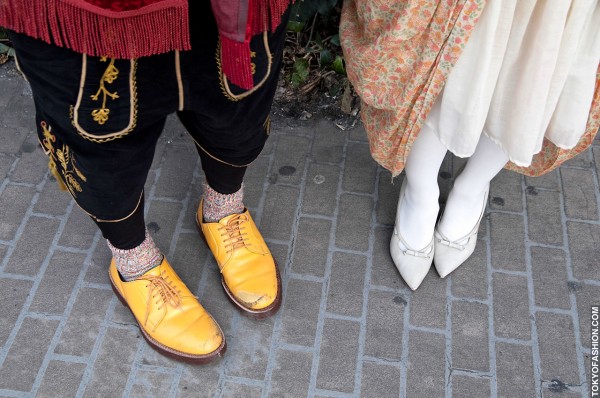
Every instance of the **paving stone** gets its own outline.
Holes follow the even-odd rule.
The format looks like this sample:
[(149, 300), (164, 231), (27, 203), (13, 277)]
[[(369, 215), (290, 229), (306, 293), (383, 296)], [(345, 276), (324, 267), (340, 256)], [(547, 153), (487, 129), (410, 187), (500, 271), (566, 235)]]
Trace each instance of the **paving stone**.
[(248, 208), (257, 208), (260, 204), (260, 202), (265, 193), (265, 182), (267, 181), (270, 163), (270, 159), (264, 156), (260, 156), (248, 166), (245, 176), (243, 188), (244, 190), (244, 205)]
[(281, 318), (282, 319), (281, 328), (280, 339), (289, 344), (295, 344), (310, 347), (314, 346), (322, 292), (322, 284), (317, 282), (307, 281), (294, 279), (290, 279), (287, 284)]
[(356, 143), (349, 143), (347, 149), (345, 167), (342, 186), (344, 190), (352, 192), (373, 193), (375, 189), (375, 183), (377, 171), (376, 164), (370, 154), (369, 148), (368, 144)]
[(29, 392), (32, 388), (34, 382), (47, 351), (48, 346), (52, 339), (58, 325), (58, 321), (43, 319), (25, 318), (19, 326), (19, 330), (9, 350), (5, 360), (0, 368), (0, 389), (10, 389), (25, 392)]
[(5, 268), (5, 272), (11, 272), (16, 274), (33, 276), (38, 273), (42, 264), (47, 256), (59, 225), (59, 220), (36, 217), (30, 217), (10, 258)]
[(354, 317), (361, 317), (363, 304), (364, 277), (366, 272), (366, 257), (362, 256), (339, 252), (335, 252), (333, 256), (326, 309), (327, 312)]
[(40, 387), (35, 396), (38, 398), (56, 398), (58, 390), (63, 397), (72, 397), (76, 396), (81, 381), (87, 365), (80, 363), (73, 363), (53, 360), (49, 362), (47, 369), (45, 371)]
[(32, 187), (9, 185), (0, 194), (0, 239), (9, 241), (13, 239), (32, 200), (36, 190)]
[(376, 218), (378, 223), (388, 225), (394, 225), (401, 184), (401, 179), (399, 178), (392, 180), (390, 173), (379, 172), (378, 193), (378, 199), (376, 203)]
[(208, 266), (207, 259), (212, 258), (212, 254), (207, 246), (196, 232), (182, 234), (180, 233), (174, 253), (168, 260), (170, 264), (185, 284), (193, 293), (197, 293), (198, 287), (205, 267)]
[(494, 273), (493, 278), (493, 303), (495, 335), (501, 337), (528, 340), (531, 338), (529, 304), (527, 281), (524, 277), (498, 273)]
[(190, 145), (183, 146), (167, 145), (163, 157), (163, 162), (160, 168), (160, 176), (155, 186), (154, 196), (159, 197), (165, 197), (183, 200), (187, 195), (198, 157), (198, 153), (194, 147)]
[(137, 330), (108, 328), (104, 336), (93, 368), (91, 374), (91, 378), (87, 385), (83, 397), (109, 397), (120, 396), (124, 390), (129, 376), (133, 368), (133, 363), (138, 346), (143, 339)]
[(302, 212), (308, 214), (316, 214), (326, 216), (333, 216), (336, 208), (338, 199), (337, 195), (338, 183), (340, 176), (340, 166), (311, 163), (309, 166), (302, 202)]
[(498, 398), (530, 398), (536, 396), (532, 355), (531, 347), (526, 346), (516, 345), (498, 342), (496, 345), (496, 363), (497, 385), (497, 394)]
[(80, 249), (87, 249), (92, 245), (94, 237), (98, 231), (98, 228), (91, 218), (78, 208), (73, 208), (58, 243), (60, 246), (69, 247)]
[(319, 120), (314, 128), (315, 132), (311, 153), (311, 157), (314, 161), (322, 163), (340, 163), (343, 158), (344, 145), (347, 137), (347, 133), (341, 130), (330, 121), (324, 120)]
[(367, 251), (369, 247), (368, 242), (373, 202), (370, 198), (349, 194), (343, 194), (340, 199), (339, 206), (340, 211), (337, 218), (336, 245), (339, 248), (357, 251)]
[(220, 375), (219, 369), (225, 363), (223, 358), (214, 362), (201, 366), (183, 366), (180, 380), (177, 386), (177, 391), (176, 396), (180, 398), (214, 397), (218, 395)]
[(58, 343), (55, 349), (55, 353), (59, 354), (86, 357), (90, 356), (102, 324), (106, 316), (109, 304), (114, 295), (111, 290), (105, 290), (90, 288), (81, 288), (78, 292), (75, 302), (69, 314)]
[(233, 382), (227, 381), (223, 384), (223, 388), (219, 396), (226, 398), (238, 398), (242, 397), (247, 398), (258, 398), (262, 396), (262, 388), (257, 386), (241, 384)]
[(373, 248), (373, 256), (371, 274), (371, 286), (381, 286), (396, 289), (402, 288), (407, 285), (401, 280), (399, 272), (394, 264), (390, 254), (390, 241), (392, 233), (392, 229), (389, 227), (377, 227), (374, 232), (375, 238)]
[(154, 397), (163, 395), (167, 390), (168, 392), (173, 381), (174, 375), (158, 372), (138, 370), (136, 373), (135, 382), (129, 395), (131, 397)]
[(18, 158), (12, 155), (6, 154), (0, 152), (0, 181), (4, 180), (8, 175), (9, 172), (12, 168)]
[(586, 398), (579, 392), (574, 391), (570, 391), (566, 389), (562, 385), (550, 388), (544, 387), (542, 391), (542, 398)]
[(539, 190), (532, 188), (526, 190), (529, 240), (549, 245), (563, 245), (563, 234), (561, 217), (560, 196), (558, 192), (552, 191)]
[(577, 168), (590, 168), (592, 163), (590, 156), (592, 151), (587, 150), (568, 160), (563, 163), (563, 167), (561, 167), (561, 171), (574, 167)]
[(399, 397), (400, 380), (400, 370), (398, 367), (368, 362), (363, 362), (361, 385), (361, 391), (360, 396), (366, 398), (373, 397), (371, 398)]
[(585, 223), (569, 222), (567, 224), (569, 246), (571, 257), (574, 277), (581, 280), (583, 279), (600, 280), (600, 267), (598, 267), (598, 260), (600, 257), (600, 225), (594, 225)]
[(491, 229), (490, 233), (492, 266), (496, 269), (502, 269), (514, 271), (526, 271), (524, 239), (524, 222), (521, 216), (509, 214), (491, 213), (490, 218)]
[(411, 331), (409, 335), (409, 347), (406, 392), (407, 397), (421, 398), (432, 397), (443, 397), (445, 389), (445, 360), (446, 356), (445, 343), (445, 339), (443, 335), (416, 331)]
[(569, 294), (568, 279), (565, 254), (563, 250), (540, 247), (531, 247), (531, 265), (534, 290), (535, 304), (541, 307), (571, 309)]
[(563, 192), (565, 203), (565, 210), (567, 217), (588, 220), (598, 220), (598, 209), (594, 181), (594, 176), (591, 169), (585, 170), (562, 168), (561, 172), (563, 187)]
[(24, 280), (0, 278), (0, 312), (2, 315), (0, 318), (0, 346), (4, 347), (6, 341), (15, 325), (21, 311), (29, 295), (33, 282)]
[(492, 181), (489, 196), (489, 205), (490, 209), (517, 212), (523, 212), (522, 187), (522, 177), (520, 174), (503, 169)]
[(569, 286), (571, 291), (575, 293), (577, 304), (577, 311), (579, 316), (580, 340), (582, 345), (588, 349), (591, 349), (591, 314), (592, 306), (600, 306), (600, 295), (598, 286), (585, 283), (570, 283)]
[[(31, 129), (18, 126), (20, 127), (9, 128), (3, 129), (3, 134), (0, 134), (0, 148), (2, 148), (2, 152), (6, 154), (13, 154), (18, 155), (21, 150), (21, 146), (31, 132)], [(3, 120), (4, 123), (15, 126), (20, 124), (19, 115), (16, 115), (8, 110), (2, 113), (4, 119), (10, 118), (14, 118), (14, 120)]]
[(273, 166), (270, 177), (271, 183), (275, 182), (285, 184), (291, 184), (296, 185), (300, 183), (304, 173), (306, 159), (310, 146), (310, 140), (306, 137), (282, 135), (278, 139)]
[(446, 329), (446, 319), (447, 305), (446, 286), (447, 282), (445, 279), (441, 279), (433, 267), (432, 267), (422, 283), (416, 291), (410, 293), (409, 303), (410, 309), (410, 321), (411, 325), (435, 328), (442, 329)]
[(291, 237), (291, 233), (297, 211), (296, 209), (299, 192), (298, 188), (294, 187), (280, 186), (275, 186), (271, 185), (268, 190), (267, 195), (269, 199), (265, 202), (262, 218), (259, 227), (262, 234), (265, 239), (275, 239), (284, 241), (288, 241)]
[(580, 383), (579, 377), (573, 321), (572, 317), (560, 314), (549, 313), (538, 311), (536, 315), (536, 324), (541, 363), (541, 376), (543, 380), (550, 380), (557, 379), (566, 384), (577, 385)]
[(228, 340), (232, 335), (232, 323), (235, 317), (239, 315), (239, 311), (230, 304), (221, 284), (221, 276), (217, 268), (216, 264), (206, 270), (206, 279), (199, 292), (199, 300), (203, 307), (210, 313), (220, 326)]
[(355, 374), (360, 327), (360, 323), (343, 320), (326, 319), (324, 323), (323, 329), (317, 380), (316, 384), (317, 388), (341, 392), (350, 393), (354, 391), (355, 385)]
[(468, 376), (452, 375), (452, 397), (455, 398), (490, 397), (491, 395), (489, 378), (485, 377), (470, 377)]
[(541, 176), (535, 177), (531, 177), (525, 176), (526, 189), (537, 188), (545, 188), (543, 189), (558, 191), (559, 187), (558, 181), (559, 181), (557, 170), (553, 170)]
[(452, 369), (459, 369), (485, 372), (489, 371), (489, 352), (488, 339), (489, 331), (488, 327), (489, 319), (489, 309), (487, 305), (469, 302), (454, 301), (451, 308), (452, 336)]
[(21, 146), (21, 154), (18, 162), (10, 177), (11, 182), (20, 183), (33, 184), (35, 185), (39, 183), (44, 179), (48, 169), (48, 157), (45, 155), (40, 146), (36, 135), (30, 134)]
[(272, 334), (274, 321), (273, 317), (258, 322), (247, 317), (240, 317), (235, 334), (232, 338), (227, 337), (228, 349), (227, 347), (228, 363), (225, 373), (229, 376), (258, 380), (262, 380), (265, 374), (269, 357), (269, 353), (272, 341)]
[(199, 205), (200, 199), (203, 193), (202, 184), (205, 178), (195, 177), (188, 188), (189, 192), (190, 192), (189, 197), (183, 218), (180, 225), (183, 230), (190, 230), (198, 233), (198, 230), (196, 222), (196, 213)]
[(471, 298), (481, 300), (486, 300), (488, 295), (487, 255), (487, 251), (486, 242), (479, 240), (472, 255), (455, 271), (450, 275), (452, 296), (459, 297)]
[(324, 277), (330, 242), (331, 230), (332, 222), (328, 220), (301, 217), (299, 221), (298, 230), (294, 243), (294, 249), (292, 265), (292, 271), (299, 274), (312, 275), (318, 277)]
[(146, 223), (152, 237), (157, 246), (162, 250), (163, 254), (168, 255), (173, 240), (177, 222), (182, 210), (182, 205), (179, 203), (159, 201), (155, 200), (146, 205), (149, 206), (146, 218)]
[(109, 286), (108, 270), (112, 257), (112, 255), (107, 245), (105, 240), (101, 238), (97, 245), (93, 254), (92, 259), (87, 269), (84, 277), (84, 281), (91, 283), (106, 284), (104, 285)]
[(82, 271), (85, 255), (79, 254), (59, 252), (55, 252), (46, 269), (29, 309), (30, 311), (39, 313), (60, 315), (65, 312), (67, 303), (73, 291), (78, 278)]
[(364, 346), (364, 355), (375, 357), (390, 361), (400, 361), (402, 350), (402, 339), (404, 324), (404, 314), (407, 304), (406, 298), (401, 294), (371, 290), (369, 293), (369, 300), (366, 317), (366, 334)]
[(271, 384), (270, 397), (304, 397), (308, 396), (308, 387), (310, 383), (311, 370), (312, 366), (312, 354), (308, 352), (289, 351), (280, 349), (276, 352), (275, 363), (271, 379)]

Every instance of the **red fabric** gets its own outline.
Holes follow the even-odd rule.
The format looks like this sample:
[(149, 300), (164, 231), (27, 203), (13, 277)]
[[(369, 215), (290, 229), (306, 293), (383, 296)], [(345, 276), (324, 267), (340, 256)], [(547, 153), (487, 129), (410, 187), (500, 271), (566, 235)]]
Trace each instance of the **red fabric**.
[(141, 8), (147, 5), (159, 2), (160, 0), (83, 0), (95, 6), (109, 10), (115, 11), (119, 11), (136, 10)]

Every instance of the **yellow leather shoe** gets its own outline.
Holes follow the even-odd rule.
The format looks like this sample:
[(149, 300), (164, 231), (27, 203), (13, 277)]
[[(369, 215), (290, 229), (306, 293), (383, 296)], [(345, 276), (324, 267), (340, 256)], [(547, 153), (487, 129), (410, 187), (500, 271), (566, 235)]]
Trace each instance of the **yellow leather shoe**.
[(226, 349), (225, 337), (219, 326), (209, 313), (201, 306), (197, 299), (189, 290), (177, 275), (165, 258), (159, 265), (133, 281), (127, 282), (120, 277), (113, 258), (109, 268), (109, 275), (112, 287), (120, 301), (131, 310), (144, 337), (153, 348), (165, 355), (188, 362), (197, 364), (206, 363), (223, 355)]
[(215, 258), (221, 272), (223, 288), (231, 302), (246, 315), (255, 318), (264, 318), (273, 314), (277, 311), (281, 303), (281, 283), (279, 271), (276, 263), (247, 209), (243, 213), (230, 215), (214, 223), (203, 223), (203, 203), (201, 199), (196, 218), (197, 224), (202, 235)]

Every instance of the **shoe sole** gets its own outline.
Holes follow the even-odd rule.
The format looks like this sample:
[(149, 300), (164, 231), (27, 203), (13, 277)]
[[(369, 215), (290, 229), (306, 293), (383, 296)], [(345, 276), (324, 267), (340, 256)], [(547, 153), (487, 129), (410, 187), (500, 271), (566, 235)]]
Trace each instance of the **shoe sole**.
[[(248, 308), (241, 302), (237, 300), (227, 286), (223, 276), (221, 274), (221, 283), (229, 301), (245, 316), (254, 319), (265, 319), (275, 314), (280, 307), (282, 294), (281, 291), (282, 287), (279, 269), (277, 261), (273, 258), (275, 267), (277, 282), (277, 295), (272, 303), (268, 306), (264, 308), (256, 310)], [(197, 229), (202, 239), (208, 248), (208, 243), (202, 231), (200, 223), (196, 213), (196, 223)]]
[(137, 323), (140, 331), (145, 339), (152, 348), (164, 355), (171, 358), (188, 363), (200, 365), (209, 363), (219, 358), (223, 357), (227, 347), (226, 345), (225, 336), (221, 330), (221, 334), (223, 337), (222, 343), (216, 350), (211, 353), (202, 355), (194, 355), (185, 353), (166, 346), (156, 340), (149, 335), (147, 333), (138, 321), (127, 302), (116, 286), (111, 275), (109, 274), (112, 289), (119, 300), (123, 305), (129, 309)]

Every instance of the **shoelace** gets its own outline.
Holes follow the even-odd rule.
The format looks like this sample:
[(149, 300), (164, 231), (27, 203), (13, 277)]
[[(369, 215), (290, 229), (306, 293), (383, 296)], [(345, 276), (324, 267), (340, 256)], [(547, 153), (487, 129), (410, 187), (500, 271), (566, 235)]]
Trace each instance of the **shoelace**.
[(247, 233), (244, 231), (245, 227), (244, 223), (248, 221), (246, 217), (242, 214), (238, 214), (230, 219), (227, 223), (227, 225), (223, 226), (218, 229), (220, 231), (224, 231), (220, 236), (228, 236), (224, 240), (225, 244), (225, 248), (227, 248), (227, 253), (232, 252), (239, 248), (247, 246), (246, 237)]
[[(169, 305), (175, 308), (181, 306), (180, 292), (173, 286), (164, 271), (159, 276), (149, 275), (138, 278), (138, 280), (144, 280), (149, 282), (148, 287), (149, 287), (147, 305), (146, 317), (145, 318), (144, 325), (146, 325), (149, 317), (152, 300), (158, 306), (158, 310), (162, 309), (164, 305)], [(158, 324), (154, 328), (155, 331)]]

